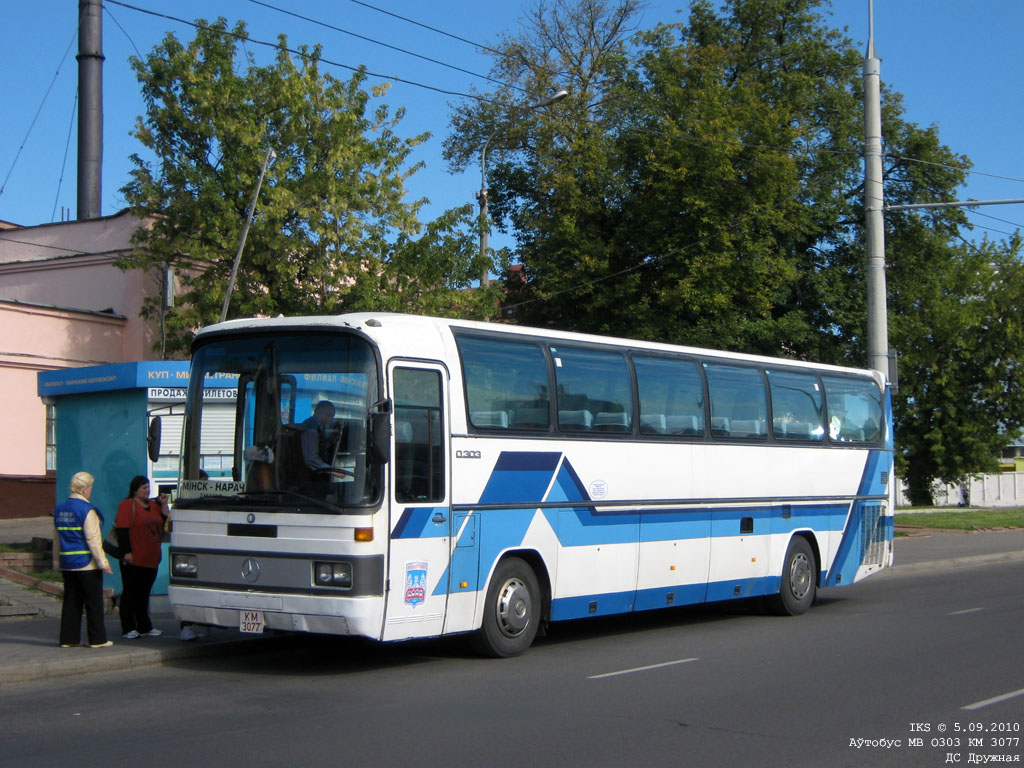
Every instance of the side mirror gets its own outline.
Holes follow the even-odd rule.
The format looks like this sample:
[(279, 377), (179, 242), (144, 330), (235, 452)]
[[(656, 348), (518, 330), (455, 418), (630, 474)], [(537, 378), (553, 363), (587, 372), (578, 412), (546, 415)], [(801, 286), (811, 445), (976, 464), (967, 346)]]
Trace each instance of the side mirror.
[(150, 422), (148, 430), (147, 443), (147, 451), (149, 459), (154, 462), (158, 460), (160, 449), (162, 430), (161, 416), (154, 416)]
[(385, 400), (374, 405), (375, 410), (369, 416), (369, 451), (371, 460), (379, 464), (387, 464), (390, 460), (390, 451), (391, 437), (390, 418), (392, 409), (390, 400)]

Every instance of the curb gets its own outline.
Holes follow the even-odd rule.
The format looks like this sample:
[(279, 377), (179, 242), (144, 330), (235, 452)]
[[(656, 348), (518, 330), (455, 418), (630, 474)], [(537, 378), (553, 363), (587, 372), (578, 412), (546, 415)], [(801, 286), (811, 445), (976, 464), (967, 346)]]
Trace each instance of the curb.
[(943, 560), (928, 561), (917, 563), (896, 564), (887, 570), (894, 575), (973, 566), (999, 562), (1015, 562), (1024, 561), (1024, 551), (1010, 551), (1008, 552), (950, 558)]
[(61, 597), (63, 594), (63, 586), (53, 582), (46, 581), (7, 567), (0, 566), (0, 577), (23, 586), (40, 590), (56, 597)]

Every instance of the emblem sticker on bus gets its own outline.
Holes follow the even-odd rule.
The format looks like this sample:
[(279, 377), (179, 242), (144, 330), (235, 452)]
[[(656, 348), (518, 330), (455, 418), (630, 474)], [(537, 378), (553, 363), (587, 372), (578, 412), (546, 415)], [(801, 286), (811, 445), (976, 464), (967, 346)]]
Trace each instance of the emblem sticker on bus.
[(424, 562), (410, 562), (406, 564), (406, 571), (404, 603), (415, 608), (419, 605), (425, 602), (425, 595), (428, 563)]

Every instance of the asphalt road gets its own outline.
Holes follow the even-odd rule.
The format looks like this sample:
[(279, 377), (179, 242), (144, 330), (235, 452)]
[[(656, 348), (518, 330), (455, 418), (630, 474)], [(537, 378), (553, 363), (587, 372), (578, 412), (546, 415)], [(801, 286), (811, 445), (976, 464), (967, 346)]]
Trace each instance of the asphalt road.
[(0, 764), (6, 768), (64, 765), (223, 766), (610, 766), (939, 766), (979, 762), (969, 756), (1024, 755), (1024, 561), (934, 571), (889, 572), (848, 588), (826, 591), (810, 613), (793, 619), (764, 616), (751, 604), (725, 604), (558, 625), (522, 658), (481, 661), (452, 640), (379, 645), (344, 639), (298, 636), (271, 653), (183, 660), (144, 670), (5, 687), (0, 698)]

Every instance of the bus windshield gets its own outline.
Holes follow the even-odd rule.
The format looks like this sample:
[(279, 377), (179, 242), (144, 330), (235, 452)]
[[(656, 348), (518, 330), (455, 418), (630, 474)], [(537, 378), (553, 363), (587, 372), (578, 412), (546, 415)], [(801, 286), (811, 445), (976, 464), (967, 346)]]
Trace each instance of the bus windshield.
[(379, 499), (382, 469), (368, 457), (368, 413), (378, 399), (378, 366), (372, 346), (360, 337), (341, 333), (304, 332), (254, 336), (216, 337), (194, 349), (186, 411), (178, 506), (254, 507), (306, 512), (320, 511), (351, 512), (370, 508)]

